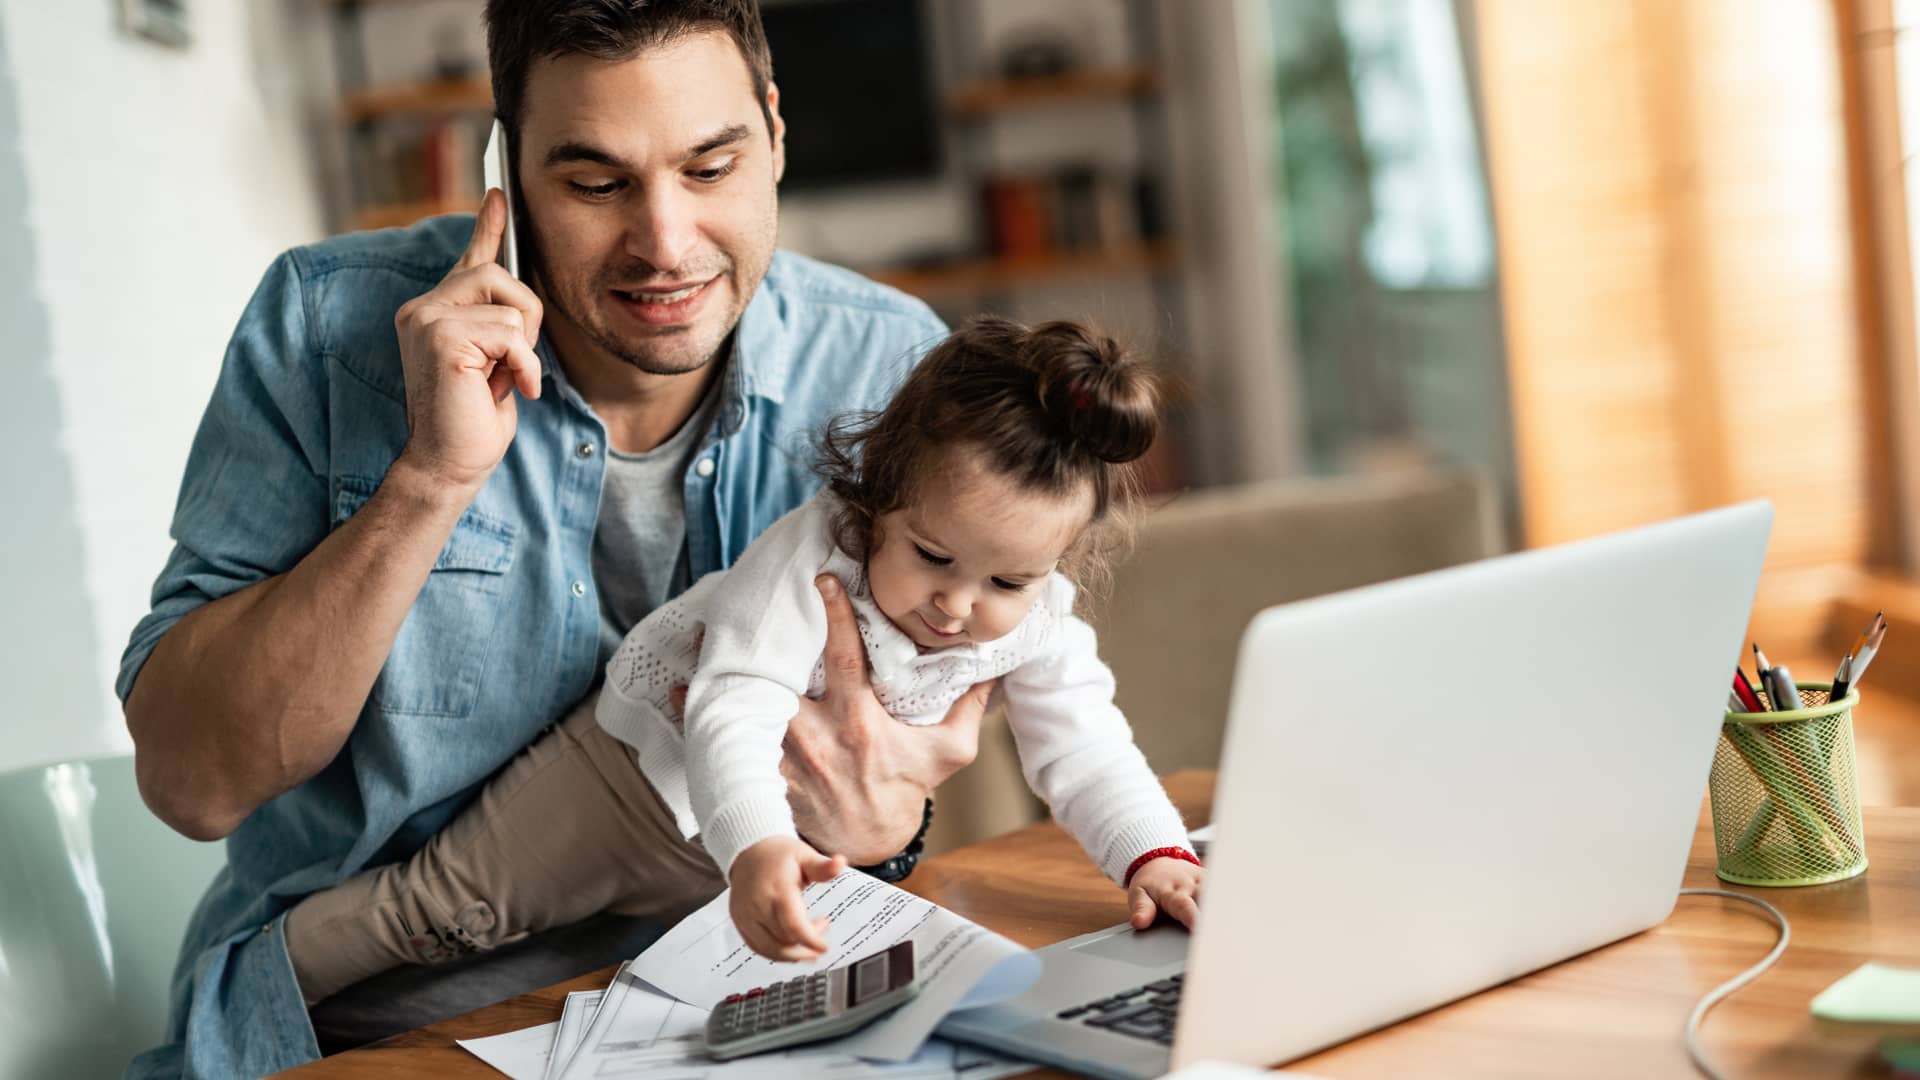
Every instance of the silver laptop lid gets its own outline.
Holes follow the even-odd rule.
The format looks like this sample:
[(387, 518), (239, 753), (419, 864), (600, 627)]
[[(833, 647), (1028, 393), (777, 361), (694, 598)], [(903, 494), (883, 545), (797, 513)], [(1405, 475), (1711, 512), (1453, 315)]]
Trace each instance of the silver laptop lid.
[(1672, 910), (1760, 571), (1773, 512), (1767, 503), (1750, 503), (1611, 536), (1502, 558), (1268, 610), (1254, 619), (1241, 642), (1216, 802), (1204, 911), (1192, 945), (1172, 1064), (1213, 1058), (1259, 1065), (1288, 1060), (1652, 926)]

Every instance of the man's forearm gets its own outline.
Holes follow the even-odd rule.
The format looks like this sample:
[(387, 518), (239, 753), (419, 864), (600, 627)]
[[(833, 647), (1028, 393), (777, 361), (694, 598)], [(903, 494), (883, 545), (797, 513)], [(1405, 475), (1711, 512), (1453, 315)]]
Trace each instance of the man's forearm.
[(259, 805), (313, 775), (337, 754), (351, 730), (402, 623), (472, 493), (448, 491), (402, 460), (360, 510), (288, 572), (198, 608), (168, 631), (145, 664), (126, 705), (126, 720), (136, 748), (136, 774), (147, 805), (174, 829), (197, 839), (216, 839), (229, 833)]

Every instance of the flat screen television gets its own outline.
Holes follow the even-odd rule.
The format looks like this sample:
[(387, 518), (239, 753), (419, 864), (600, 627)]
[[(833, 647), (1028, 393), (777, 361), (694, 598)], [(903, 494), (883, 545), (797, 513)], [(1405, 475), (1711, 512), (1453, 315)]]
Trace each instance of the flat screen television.
[(762, 0), (762, 14), (770, 46), (782, 114), (788, 124), (785, 189), (808, 189), (933, 176), (940, 170), (940, 138), (924, 6), (919, 0)]

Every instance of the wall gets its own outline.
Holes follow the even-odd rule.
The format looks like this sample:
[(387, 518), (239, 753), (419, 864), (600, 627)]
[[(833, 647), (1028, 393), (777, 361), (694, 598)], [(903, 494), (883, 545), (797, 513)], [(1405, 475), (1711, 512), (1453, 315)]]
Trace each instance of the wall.
[(167, 527), (187, 449), (237, 315), (275, 253), (323, 235), (293, 49), (305, 14), (290, 1), (198, 0), (191, 6), (195, 39), (187, 51), (168, 49), (123, 35), (110, 0), (0, 0), (0, 229), (9, 393), (0, 399), (0, 444), (17, 473), (6, 527), (0, 539), (8, 598), (0, 625), (0, 683), (9, 686), (11, 718), (0, 741), (0, 771), (38, 762), (126, 750), (128, 744), (110, 686), (129, 630), (147, 609), (149, 589), (170, 548)]
[(1478, 24), (1525, 526), (1530, 544), (1552, 543), (1748, 498), (1771, 497), (1777, 512), (1758, 609), (1812, 605), (1876, 548), (1874, 505), (1885, 489), (1872, 446), (1876, 404), (1864, 372), (1846, 165), (1846, 135), (1834, 8), (1818, 0), (1758, 4), (1707, 0), (1675, 6), (1656, 0), (1582, 5), (1480, 0)]
[(10, 688), (6, 719), (0, 722), (0, 765), (59, 756), (63, 718), (99, 718), (103, 704), (94, 671), (98, 639), (80, 587), (86, 574), (74, 502), (75, 483), (69, 456), (58, 435), (59, 392), (43, 358), (49, 354), (50, 321), (37, 282), (38, 252), (27, 212), (25, 164), (21, 161), (19, 110), (13, 81), (4, 63), (8, 39), (6, 20), (0, 13), (0, 252), (0, 324), (8, 328), (4, 367), (8, 390), (0, 400), (0, 459), (9, 463), (9, 492), (0, 533), (0, 579), (5, 585), (4, 617), (0, 617), (0, 681)]

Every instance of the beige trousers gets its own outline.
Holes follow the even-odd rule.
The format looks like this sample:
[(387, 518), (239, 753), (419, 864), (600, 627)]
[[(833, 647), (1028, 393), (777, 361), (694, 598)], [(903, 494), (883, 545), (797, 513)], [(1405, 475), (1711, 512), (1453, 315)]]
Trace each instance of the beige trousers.
[(720, 893), (725, 882), (705, 848), (681, 836), (671, 813), (638, 768), (631, 749), (597, 726), (592, 696), (508, 764), (460, 815), (410, 859), (361, 873), (332, 889), (309, 896), (290, 911), (285, 926), (288, 951), (305, 1000), (311, 1005), (364, 978), (403, 964), (441, 962), (607, 911), (672, 923)]

